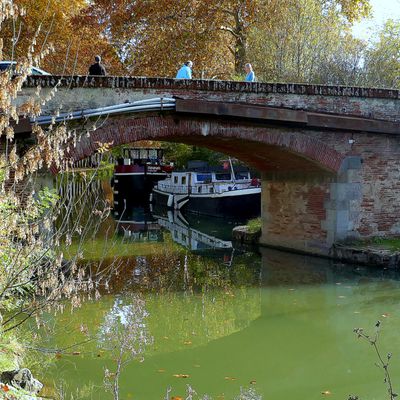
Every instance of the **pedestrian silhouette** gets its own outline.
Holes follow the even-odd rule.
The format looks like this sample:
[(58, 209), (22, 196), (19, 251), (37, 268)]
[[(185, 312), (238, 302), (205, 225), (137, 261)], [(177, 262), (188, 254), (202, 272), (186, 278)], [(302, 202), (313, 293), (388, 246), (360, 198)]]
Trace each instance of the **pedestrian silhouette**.
[(191, 69), (193, 65), (192, 61), (188, 61), (184, 63), (184, 64), (178, 71), (176, 77), (176, 79), (191, 79), (192, 77), (192, 71)]
[(248, 82), (255, 82), (256, 80), (255, 74), (250, 63), (246, 63), (244, 68), (246, 73), (245, 81)]
[(98, 55), (96, 55), (95, 58), (95, 63), (90, 66), (89, 69), (89, 75), (98, 75), (102, 76), (106, 75), (106, 70), (104, 66), (104, 65), (101, 64), (101, 57)]

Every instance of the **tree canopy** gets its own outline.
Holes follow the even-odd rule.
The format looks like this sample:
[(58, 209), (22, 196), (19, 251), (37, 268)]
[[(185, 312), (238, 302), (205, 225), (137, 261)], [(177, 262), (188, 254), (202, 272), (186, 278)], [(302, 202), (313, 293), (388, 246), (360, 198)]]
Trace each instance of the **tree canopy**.
[[(126, 0), (95, 0), (87, 10), (87, 15), (101, 22), (103, 32), (110, 42), (119, 49), (119, 55), (131, 73), (141, 75), (150, 75), (173, 76), (180, 64), (188, 59), (194, 60), (195, 76), (210, 78), (225, 78), (241, 74), (244, 63), (248, 61), (248, 50), (253, 46), (251, 32), (256, 29), (265, 33), (281, 25), (287, 18), (288, 13), (294, 8), (302, 6), (302, 0), (224, 0), (217, 2), (209, 0), (190, 0), (183, 2), (175, 0), (144, 0), (140, 1)], [(369, 0), (318, 0), (320, 11), (333, 10), (344, 20), (351, 22), (367, 15), (370, 11)]]
[(210, 0), (94, 0), (35, 0), (13, 0), (17, 6), (25, 8), (26, 12), (16, 21), (11, 19), (2, 26), (2, 59), (17, 59), (25, 55), (34, 41), (38, 52), (51, 43), (55, 49), (41, 63), (40, 67), (54, 74), (86, 74), (95, 55), (100, 54), (110, 75), (162, 76), (173, 77), (183, 62), (191, 59), (194, 63), (193, 78), (216, 79), (243, 79), (243, 64), (250, 61), (253, 65), (259, 80), (399, 87), (399, 66), (400, 30), (398, 21), (388, 21), (375, 38), (367, 42), (354, 38), (351, 31), (352, 23), (371, 14), (370, 0), (222, 0), (218, 2)]

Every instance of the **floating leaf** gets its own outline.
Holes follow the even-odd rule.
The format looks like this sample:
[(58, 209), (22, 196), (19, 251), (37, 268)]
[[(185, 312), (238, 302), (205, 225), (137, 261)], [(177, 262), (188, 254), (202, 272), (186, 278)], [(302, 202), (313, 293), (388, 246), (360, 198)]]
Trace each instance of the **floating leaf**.
[(189, 378), (190, 375), (188, 374), (175, 374), (172, 376), (179, 378)]
[(184, 342), (184, 345), (191, 345), (192, 343), (192, 341), (188, 340)]
[(58, 352), (55, 354), (55, 358), (58, 359), (62, 358), (62, 354)]
[(256, 380), (251, 380), (250, 383), (251, 384), (253, 385), (256, 384)]
[(183, 398), (179, 396), (172, 396), (171, 400), (183, 400)]
[(390, 316), (390, 314), (388, 313), (384, 313), (383, 312), (382, 317), (386, 318)]
[(9, 385), (4, 384), (4, 386), (3, 384), (1, 388), (4, 392), (8, 392), (10, 390), (8, 386)]
[(229, 377), (227, 376), (226, 375), (225, 380), (229, 380), (234, 381), (237, 379), (233, 377)]
[(71, 354), (74, 355), (79, 355), (82, 353), (79, 351), (75, 351)]
[(157, 372), (162, 373), (166, 372), (165, 371), (165, 369), (158, 369)]
[(322, 391), (321, 394), (324, 395), (331, 395), (332, 393), (328, 390), (324, 391)]

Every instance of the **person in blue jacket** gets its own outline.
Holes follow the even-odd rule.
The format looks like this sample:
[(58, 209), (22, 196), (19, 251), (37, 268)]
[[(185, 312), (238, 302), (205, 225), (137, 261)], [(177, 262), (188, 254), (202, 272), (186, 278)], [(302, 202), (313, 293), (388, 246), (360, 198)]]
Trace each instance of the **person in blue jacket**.
[(176, 77), (176, 79), (191, 79), (192, 77), (192, 69), (191, 69), (193, 65), (192, 61), (188, 61), (184, 63), (184, 64), (178, 71)]
[(246, 63), (244, 68), (246, 73), (245, 81), (248, 82), (255, 82), (256, 80), (255, 74), (250, 63)]

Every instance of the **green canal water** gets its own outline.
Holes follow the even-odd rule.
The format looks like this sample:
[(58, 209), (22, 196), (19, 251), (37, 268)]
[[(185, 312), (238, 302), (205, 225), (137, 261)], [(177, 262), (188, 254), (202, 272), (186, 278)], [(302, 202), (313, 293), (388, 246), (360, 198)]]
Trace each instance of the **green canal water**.
[[(370, 345), (356, 338), (352, 328), (362, 327), (373, 333), (376, 320), (382, 320), (380, 344), (383, 353), (393, 352), (392, 366), (394, 385), (400, 389), (400, 278), (394, 273), (340, 264), (326, 260), (265, 249), (253, 252), (230, 248), (228, 234), (233, 224), (228, 221), (206, 221), (191, 216), (190, 228), (172, 215), (150, 217), (139, 209), (133, 209), (120, 227), (113, 218), (104, 225), (120, 232), (102, 260), (102, 264), (115, 269), (107, 287), (102, 287), (98, 296), (82, 296), (82, 304), (72, 312), (70, 304), (66, 302), (64, 310), (45, 314), (46, 328), (30, 327), (38, 333), (40, 347), (51, 349), (67, 349), (61, 354), (53, 354), (51, 364), (37, 372), (50, 394), (53, 388), (62, 386), (67, 394), (79, 399), (112, 399), (103, 389), (104, 368), (114, 371), (116, 355), (103, 340), (102, 334), (109, 320), (123, 321), (124, 310), (131, 304), (133, 292), (143, 297), (148, 315), (142, 328), (154, 339), (146, 348), (142, 357), (125, 365), (120, 379), (121, 399), (155, 400), (164, 399), (167, 388), (171, 387), (171, 397), (184, 398), (188, 384), (202, 395), (207, 393), (214, 399), (234, 399), (240, 392), (240, 388), (253, 388), (265, 399), (347, 399), (350, 394), (357, 394), (363, 399), (382, 399), (387, 397), (381, 371), (374, 365), (377, 359)], [(96, 265), (96, 256), (104, 246), (104, 230), (84, 245), (84, 256), (89, 264)]]

